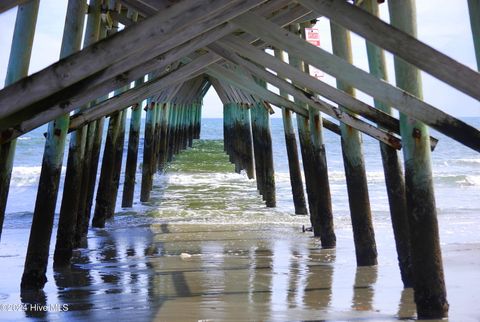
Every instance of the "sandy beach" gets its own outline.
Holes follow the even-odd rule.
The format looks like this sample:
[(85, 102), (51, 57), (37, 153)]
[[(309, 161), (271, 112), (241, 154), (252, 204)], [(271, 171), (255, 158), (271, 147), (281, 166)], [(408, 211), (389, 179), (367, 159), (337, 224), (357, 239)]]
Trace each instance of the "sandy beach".
[[(416, 319), (412, 289), (403, 290), (392, 244), (384, 237), (388, 233), (378, 226), (379, 266), (356, 268), (349, 230), (339, 231), (339, 246), (333, 250), (322, 250), (317, 240), (302, 232), (298, 225), (291, 224), (229, 225), (209, 225), (178, 223), (165, 223), (131, 228), (127, 227), (93, 231), (88, 241), (88, 248), (77, 251), (71, 269), (54, 272), (50, 267), (47, 285), (43, 293), (34, 297), (19, 294), (18, 282), (21, 276), (23, 260), (20, 247), (27, 240), (17, 239), (17, 252), (1, 250), (3, 285), (0, 304), (41, 303), (52, 306), (67, 304), (68, 312), (8, 311), (0, 316), (1, 321), (23, 321), (30, 317), (54, 321), (94, 321), (106, 319), (145, 321), (250, 321), (254, 320), (271, 321), (327, 320), (334, 321), (383, 321)], [(477, 290), (480, 285), (480, 244), (464, 244), (460, 245), (446, 245), (443, 249), (451, 321), (479, 321), (480, 313), (475, 307), (480, 300)]]

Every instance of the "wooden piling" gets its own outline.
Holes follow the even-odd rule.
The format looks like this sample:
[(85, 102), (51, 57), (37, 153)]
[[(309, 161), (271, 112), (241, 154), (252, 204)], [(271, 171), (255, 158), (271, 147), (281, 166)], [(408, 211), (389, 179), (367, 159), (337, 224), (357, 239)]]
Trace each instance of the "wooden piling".
[(471, 27), (476, 58), (477, 64), (477, 69), (480, 70), (480, 0), (468, 0), (469, 14)]
[[(439, 319), (447, 316), (449, 306), (447, 300), (440, 243), (433, 185), (430, 155), (430, 142), (428, 126), (401, 113), (400, 118), (400, 128), (402, 137), (405, 172), (405, 178), (411, 249), (411, 253), (414, 282), (414, 296), (419, 319)], [(415, 38), (417, 34), (415, 0), (389, 0), (390, 20), (393, 26), (408, 33)], [(395, 71), (397, 86), (420, 98), (422, 97), (421, 80), (419, 70), (398, 57), (394, 57)]]
[(146, 116), (145, 123), (144, 146), (143, 153), (142, 176), (141, 189), (140, 202), (146, 202), (149, 200), (153, 182), (152, 163), (154, 143), (154, 134), (155, 108), (155, 102), (149, 102), (147, 106)]
[[(32, 229), (26, 261), (24, 274), (22, 278), (22, 289), (41, 288), (46, 281), (45, 273), (48, 260), (48, 252), (53, 224), (53, 219), (58, 191), (58, 187), (66, 135), (68, 128), (69, 114), (52, 122), (49, 126), (42, 169), (34, 215), (34, 220), (32, 224)], [(82, 33), (86, 2), (70, 1), (68, 8), (61, 56), (64, 57), (79, 49)], [(59, 222), (54, 259), (57, 266), (67, 264), (71, 256), (73, 245), (73, 237), (76, 221), (76, 212), (61, 213)]]
[(168, 133), (167, 137), (168, 141), (167, 143), (168, 149), (167, 158), (167, 162), (171, 162), (173, 159), (174, 142), (175, 128), (175, 124), (176, 118), (177, 108), (175, 104), (171, 104), (170, 106), (168, 126)]
[(159, 171), (163, 172), (167, 161), (168, 151), (167, 147), (168, 143), (168, 125), (169, 107), (169, 103), (165, 103), (161, 105), (161, 114), (162, 112), (161, 121), (160, 144), (159, 150), (158, 169)]
[(253, 143), (254, 147), (255, 167), (257, 176), (257, 180), (261, 180), (261, 191), (267, 207), (276, 207), (275, 179), (274, 170), (271, 133), (270, 130), (270, 125), (269, 112), (265, 107), (264, 102), (258, 102), (250, 108), (251, 116), (251, 120)]
[[(303, 166), (305, 177), (306, 190), (307, 192), (311, 226), (318, 222), (314, 219), (318, 217), (317, 198), (318, 191), (316, 187), (315, 162), (313, 152), (313, 146), (311, 140), (309, 125), (309, 119), (301, 115), (297, 114), (296, 116), (298, 133)], [(320, 231), (320, 227), (316, 227), (313, 232)], [(293, 57), (289, 59), (292, 64), (295, 64)]]
[(224, 148), (225, 152), (229, 155), (229, 161), (234, 164), (233, 138), (234, 140), (233, 131), (234, 133), (233, 122), (233, 113), (234, 107), (233, 103), (225, 103), (224, 106)]
[[(121, 167), (121, 162), (123, 154), (124, 131), (122, 136), (125, 126), (125, 112), (121, 110), (110, 116), (105, 144), (99, 181), (97, 189), (95, 209), (92, 222), (92, 226), (98, 228), (104, 228), (106, 219), (113, 217), (115, 206)], [(114, 21), (112, 28), (108, 33), (108, 37), (117, 32), (118, 28), (118, 21)], [(128, 89), (129, 85), (125, 87), (114, 91), (114, 96), (119, 95), (124, 91)], [(122, 7), (112, 2), (111, 1), (110, 6), (115, 8), (118, 13)], [(120, 156), (117, 149), (121, 149)], [(103, 133), (98, 136), (101, 138)], [(87, 211), (91, 211), (89, 207)]]
[[(82, 127), (71, 134), (70, 139), (65, 180), (60, 212), (60, 217), (65, 216), (64, 214), (75, 213), (77, 222), (74, 231), (74, 247), (79, 247), (83, 234), (82, 230), (84, 225), (83, 222), (84, 221), (83, 210), (80, 210), (80, 205), (83, 194), (81, 193), (83, 185), (82, 183), (84, 162), (85, 153), (85, 149), (87, 142), (87, 135), (88, 127)], [(100, 25), (100, 11), (101, 1), (93, 0), (90, 4), (85, 34), (84, 47), (85, 47), (97, 41), (99, 37)], [(78, 113), (81, 109), (80, 107), (77, 111)]]
[[(89, 124), (87, 129), (82, 172), (82, 181), (80, 191), (78, 211), (76, 241), (77, 247), (85, 243), (89, 227), (97, 176), (100, 154), (102, 140), (104, 129), (105, 116), (101, 118)], [(99, 37), (101, 40), (107, 36), (107, 32), (106, 28), (103, 24), (99, 23), (98, 28), (100, 28)], [(97, 102), (107, 99), (105, 96), (97, 99)], [(101, 4), (94, 3), (97, 7), (100, 9)], [(92, 28), (96, 28), (95, 24)]]
[(152, 175), (157, 172), (158, 166), (159, 150), (160, 146), (161, 122), (161, 107), (158, 101), (155, 105), (155, 110), (154, 131), (153, 151), (152, 160), (151, 167), (152, 167), (151, 171)]
[[(344, 163), (350, 209), (355, 246), (356, 257), (358, 266), (368, 266), (377, 264), (377, 253), (370, 206), (367, 181), (360, 133), (342, 122), (340, 126), (342, 135), (342, 151)], [(344, 28), (331, 21), (332, 45), (334, 54), (352, 63), (352, 56), (349, 32)], [(337, 87), (354, 97), (354, 89), (346, 83), (337, 79)], [(348, 111), (348, 107), (342, 107), (343, 111)]]
[[(35, 0), (18, 6), (17, 14), (10, 55), (7, 69), (7, 73), (5, 83), (5, 87), (28, 75), (28, 70), (30, 62), (31, 53), (37, 18), (39, 4), (39, 0)], [(16, 139), (4, 144), (0, 145), (0, 239), (2, 231), (10, 184), (11, 175), (13, 167), (13, 162), (16, 146)]]
[(195, 131), (194, 138), (196, 139), (200, 139), (201, 133), (201, 127), (202, 109), (202, 102), (200, 102), (195, 105), (196, 109), (195, 120)]
[(122, 112), (116, 112), (115, 114), (110, 116), (102, 161), (101, 170), (96, 197), (96, 202), (94, 214), (92, 222), (92, 227), (101, 228), (105, 227), (105, 221), (111, 214), (112, 205), (111, 204), (111, 196), (113, 188), (112, 186), (114, 174), (116, 154), (116, 147), (121, 125), (122, 116)]
[[(295, 214), (299, 214), (303, 215), (308, 214), (305, 198), (303, 183), (298, 155), (298, 150), (297, 143), (290, 110), (282, 106), (282, 115), (285, 138), (287, 153), (289, 168), (289, 173), (291, 186), (294, 205), (295, 210)], [(274, 51), (275, 57), (282, 61), (286, 61), (285, 54), (282, 50), (276, 49)], [(288, 100), (288, 94), (281, 90), (280, 95)]]
[[(309, 118), (297, 114), (297, 123), (304, 170), (310, 215), (310, 221), (312, 225), (314, 236), (320, 237), (322, 243), (322, 247), (327, 248), (335, 247), (336, 243), (336, 239), (333, 227), (333, 218), (329, 186), (327, 165), (322, 133), (319, 128), (321, 126), (320, 115), (303, 103), (296, 99), (296, 103), (309, 111)], [(306, 70), (304, 63), (295, 56), (289, 56), (289, 61), (292, 66), (302, 71)], [(290, 29), (295, 32), (301, 32), (297, 24)]]
[[(122, 198), (122, 207), (132, 207), (133, 204), (136, 177), (138, 154), (138, 150), (140, 138), (141, 112), (142, 101), (132, 106), (129, 135), (126, 165), (124, 186)], [(139, 86), (143, 83), (143, 79), (135, 81), (135, 86)]]
[(121, 111), (122, 117), (121, 117), (119, 133), (116, 141), (115, 150), (115, 156), (114, 171), (112, 179), (112, 190), (110, 204), (111, 210), (110, 208), (106, 218), (111, 218), (115, 214), (115, 210), (118, 193), (120, 182), (125, 142), (125, 130), (126, 126), (127, 110)]
[(242, 133), (241, 137), (243, 144), (243, 158), (244, 168), (246, 172), (249, 179), (254, 179), (255, 177), (254, 159), (253, 150), (253, 142), (251, 128), (251, 120), (249, 110), (249, 106), (245, 104), (241, 107), (241, 117), (242, 123), (241, 121), (242, 130), (241, 128)]
[(331, 197), (325, 146), (323, 140), (322, 127), (323, 129), (322, 119), (319, 112), (311, 107), (309, 107), (309, 122), (314, 164), (314, 169), (316, 181), (316, 207), (317, 215), (312, 218), (312, 224), (314, 235), (320, 237), (322, 248), (334, 248), (336, 245), (336, 236), (334, 231), (334, 227), (332, 206)]
[[(380, 141), (380, 148), (383, 165), (390, 212), (398, 259), (401, 277), (404, 287), (413, 287), (413, 282), (410, 254), (410, 242), (408, 221), (406, 204), (405, 185), (402, 166), (396, 150)], [(377, 46), (366, 40), (367, 51), (370, 73), (380, 78), (386, 80), (388, 79), (384, 52)], [(362, 7), (373, 15), (378, 16), (379, 5), (375, 0), (366, 0), (362, 3)], [(388, 106), (378, 100), (374, 100), (375, 107), (391, 115), (393, 110)]]
[(233, 159), (235, 166), (235, 172), (240, 174), (243, 169), (240, 146), (241, 146), (241, 134), (240, 115), (241, 111), (238, 103), (232, 103), (232, 122), (233, 120), (232, 129), (232, 151)]
[[(53, 219), (58, 193), (58, 187), (63, 159), (67, 134), (69, 126), (70, 115), (66, 114), (49, 124), (49, 129), (47, 135), (42, 172), (40, 179), (35, 211), (52, 217)], [(85, 17), (86, 1), (69, 1), (67, 10), (65, 26), (60, 57), (63, 58), (79, 50), (80, 50)], [(61, 211), (59, 218), (54, 255), (54, 266), (63, 266), (69, 264), (71, 259), (74, 245), (74, 239), (77, 217), (76, 211)], [(43, 167), (50, 168), (45, 170), (45, 178), (43, 178)], [(52, 183), (54, 186), (47, 186)]]
[(293, 126), (292, 118), (290, 110), (282, 107), (282, 114), (287, 152), (289, 167), (290, 180), (295, 211), (295, 214), (302, 215), (309, 214), (306, 205), (303, 183), (298, 155), (297, 143)]

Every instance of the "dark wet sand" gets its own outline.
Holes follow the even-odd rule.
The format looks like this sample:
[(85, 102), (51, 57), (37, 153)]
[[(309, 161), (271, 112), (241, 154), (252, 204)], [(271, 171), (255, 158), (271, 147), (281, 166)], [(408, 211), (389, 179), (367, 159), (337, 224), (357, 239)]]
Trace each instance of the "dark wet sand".
[[(87, 249), (77, 251), (71, 268), (56, 272), (49, 267), (49, 282), (41, 295), (23, 295), (23, 303), (34, 302), (48, 304), (68, 304), (69, 312), (0, 312), (0, 321), (24, 321), (27, 315), (50, 321), (196, 321), (200, 320), (227, 321), (267, 320), (272, 321), (326, 320), (339, 321), (385, 321), (416, 318), (411, 290), (403, 290), (400, 279), (392, 243), (381, 235), (387, 233), (387, 227), (377, 227), (377, 239), (379, 251), (379, 267), (356, 268), (350, 229), (336, 230), (339, 241), (337, 250), (321, 250), (317, 240), (302, 232), (297, 224), (247, 224), (199, 224), (173, 223), (90, 231)], [(480, 244), (446, 245), (443, 250), (450, 310), (450, 321), (479, 321)], [(28, 230), (6, 230), (0, 251), (2, 288), (0, 295), (0, 304), (21, 304), (19, 287)]]

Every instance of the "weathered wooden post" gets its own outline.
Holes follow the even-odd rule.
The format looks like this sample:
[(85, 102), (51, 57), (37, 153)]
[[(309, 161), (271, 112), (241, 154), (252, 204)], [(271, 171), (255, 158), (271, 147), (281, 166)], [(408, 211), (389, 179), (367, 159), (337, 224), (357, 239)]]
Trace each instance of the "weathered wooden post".
[(200, 139), (201, 131), (201, 126), (202, 108), (202, 102), (198, 102), (195, 107), (196, 108), (195, 119), (195, 124), (194, 139)]
[[(321, 238), (322, 247), (327, 248), (335, 247), (336, 243), (336, 238), (333, 229), (333, 219), (330, 194), (329, 189), (328, 172), (325, 151), (323, 147), (323, 138), (318, 128), (320, 124), (319, 114), (316, 113), (305, 104), (296, 100), (296, 104), (303, 106), (309, 113), (309, 118), (302, 115), (297, 114), (297, 124), (306, 184), (310, 214), (310, 219), (313, 229), (314, 235)], [(303, 71), (306, 70), (305, 64), (293, 55), (289, 57), (289, 63), (294, 67)], [(290, 30), (299, 33), (298, 25)], [(318, 124), (310, 123), (315, 122), (316, 117)]]
[[(405, 178), (411, 249), (411, 254), (414, 283), (414, 296), (419, 319), (425, 319), (442, 318), (448, 315), (449, 306), (447, 300), (440, 243), (433, 185), (430, 155), (430, 142), (428, 126), (401, 113), (400, 118), (400, 129), (402, 137), (405, 172)], [(390, 21), (393, 26), (408, 33), (415, 38), (417, 33), (415, 0), (389, 0)], [(420, 98), (422, 97), (422, 86), (419, 70), (396, 56), (394, 60), (397, 86)]]
[[(44, 166), (51, 169), (46, 169), (45, 176), (43, 173), (43, 166), (39, 186), (39, 192), (37, 196), (37, 203), (43, 203), (43, 206), (36, 206), (35, 211), (40, 213), (47, 214), (53, 218), (58, 194), (58, 186), (65, 147), (67, 133), (69, 125), (70, 116), (67, 114), (50, 123), (46, 141), (44, 160)], [(60, 57), (63, 58), (79, 50), (81, 46), (86, 8), (87, 4), (86, 1), (69, 1), (67, 10), (65, 26)], [(61, 266), (69, 263), (71, 258), (74, 245), (74, 238), (77, 219), (77, 211), (62, 211), (59, 218), (54, 256), (54, 266)], [(49, 193), (44, 190), (50, 190)], [(55, 185), (48, 187), (51, 184)]]
[(468, 0), (469, 13), (473, 39), (477, 63), (477, 69), (480, 70), (480, 0)]
[[(317, 213), (311, 217), (314, 235), (321, 238), (322, 248), (332, 248), (336, 246), (336, 237), (334, 231), (333, 215), (327, 162), (326, 153), (323, 137), (323, 122), (319, 112), (309, 105), (308, 109), (309, 115), (309, 131), (311, 139), (311, 145), (313, 160), (313, 168), (316, 180), (314, 184), (315, 208)], [(306, 23), (301, 26), (302, 37), (306, 39), (305, 27), (309, 27), (312, 23)], [(305, 73), (309, 73), (309, 69), (308, 65), (304, 64)]]
[(258, 109), (263, 107), (257, 101), (250, 109), (251, 119), (252, 133), (254, 153), (255, 168), (257, 188), (260, 195), (262, 195), (263, 200), (265, 200), (265, 184), (264, 159), (264, 152), (261, 146), (261, 132), (260, 125), (257, 119)]
[[(298, 155), (297, 143), (290, 110), (283, 107), (282, 110), (282, 115), (285, 138), (288, 159), (290, 180), (295, 211), (295, 214), (301, 214), (303, 215), (308, 214), (305, 198), (303, 183)], [(286, 61), (285, 54), (282, 50), (276, 49), (275, 48), (274, 53), (279, 60)], [(288, 94), (283, 91), (279, 91), (281, 96), (288, 99)]]
[(187, 137), (186, 128), (186, 124), (187, 120), (186, 117), (188, 105), (186, 103), (182, 103), (181, 105), (180, 126), (179, 144), (179, 148), (178, 152), (180, 152), (187, 148), (186, 135)]
[(174, 140), (175, 138), (174, 151), (174, 155), (176, 155), (179, 153), (181, 146), (182, 126), (183, 105), (180, 103), (178, 103), (177, 106), (176, 122), (175, 129), (175, 135)]
[[(404, 287), (413, 287), (410, 254), (410, 244), (406, 204), (405, 185), (402, 166), (396, 150), (380, 141), (380, 148), (385, 176), (385, 180), (393, 229), (398, 257), (401, 276)], [(384, 52), (377, 46), (370, 42), (366, 41), (368, 59), (369, 63), (370, 73), (382, 79), (387, 80), (387, 70)], [(374, 0), (365, 0), (362, 5), (364, 9), (378, 17), (378, 3)], [(374, 100), (375, 107), (391, 115), (393, 110), (385, 104), (377, 100)]]
[[(77, 220), (77, 226), (76, 242), (78, 246), (86, 240), (88, 229), (90, 223), (91, 211), (96, 183), (104, 126), (105, 117), (102, 118), (90, 123), (87, 130), (82, 173), (82, 182), (80, 192), (80, 199), (78, 211), (78, 216), (80, 216), (80, 220)], [(101, 40), (107, 36), (107, 31), (106, 26), (100, 23), (99, 28), (100, 28), (99, 37)], [(98, 99), (96, 101), (101, 101), (108, 98), (106, 96)], [(78, 227), (78, 223), (82, 223), (80, 227)]]
[(149, 200), (153, 182), (152, 163), (154, 143), (154, 137), (155, 107), (155, 103), (148, 100), (146, 108), (147, 109), (146, 114), (145, 125), (144, 144), (143, 155), (142, 176), (141, 189), (140, 202), (146, 202)]
[[(275, 179), (271, 136), (270, 127), (269, 111), (266, 108), (263, 102), (258, 102), (250, 109), (251, 113), (253, 110), (252, 119), (252, 132), (254, 148), (254, 157), (257, 158), (256, 152), (260, 153), (260, 159), (258, 163), (260, 167), (259, 171), (257, 171), (257, 179), (262, 179), (263, 183), (262, 185), (263, 195), (267, 207), (276, 207)], [(267, 84), (259, 82), (265, 87)], [(260, 176), (258, 176), (258, 172), (262, 172)], [(257, 166), (257, 160), (254, 165)]]
[(224, 106), (224, 148), (226, 152), (229, 156), (229, 160), (232, 164), (234, 161), (233, 140), (234, 136), (232, 135), (234, 130), (233, 125), (233, 115), (234, 109), (233, 104), (235, 103), (225, 103)]
[[(102, 228), (105, 226), (105, 219), (113, 217), (118, 189), (123, 156), (124, 138), (124, 134), (126, 118), (126, 111), (122, 110), (110, 115), (102, 162), (100, 177), (97, 189), (96, 202), (92, 224), (93, 227)], [(118, 21), (114, 21), (110, 34), (115, 33), (118, 29)], [(124, 88), (114, 91), (114, 95), (119, 95), (130, 87), (126, 85)], [(121, 7), (118, 3), (115, 8), (118, 13)]]
[(317, 204), (316, 203), (317, 216), (313, 217), (313, 228), (315, 236), (320, 237), (322, 246), (324, 248), (332, 248), (336, 246), (336, 236), (334, 232), (334, 227), (332, 206), (328, 174), (328, 170), (325, 147), (323, 139), (323, 122), (319, 112), (311, 107), (309, 107), (309, 120), (310, 132), (312, 143), (312, 149), (316, 176)]
[(167, 149), (168, 145), (168, 128), (169, 106), (170, 103), (165, 103), (161, 105), (161, 114), (162, 112), (161, 121), (160, 146), (159, 151), (158, 170), (163, 172), (167, 159), (168, 153)]
[(120, 184), (121, 171), (122, 167), (125, 142), (125, 131), (126, 125), (127, 111), (126, 109), (122, 111), (122, 116), (119, 133), (116, 141), (115, 152), (115, 156), (114, 171), (112, 181), (112, 190), (111, 198), (110, 202), (111, 208), (108, 214), (108, 218), (110, 218), (114, 215), (115, 211), (117, 197)]
[[(92, 227), (102, 228), (104, 227), (106, 218), (110, 216), (111, 204), (111, 196), (113, 189), (112, 185), (114, 173), (116, 154), (116, 146), (120, 130), (122, 118), (122, 110), (110, 116), (102, 161), (101, 171), (97, 190), (95, 210), (92, 222)], [(115, 94), (120, 94), (117, 90)]]
[(195, 106), (196, 102), (193, 100), (189, 103), (188, 108), (188, 119), (187, 117), (188, 122), (188, 126), (187, 130), (188, 134), (188, 139), (187, 143), (189, 148), (193, 147), (194, 133), (194, 122)]
[[(342, 149), (345, 171), (354, 238), (357, 263), (358, 266), (368, 266), (377, 264), (377, 253), (369, 199), (366, 174), (364, 162), (361, 136), (359, 132), (346, 124), (340, 123), (341, 134)], [(352, 63), (352, 57), (349, 31), (331, 21), (332, 46), (334, 54)], [(350, 95), (354, 96), (354, 89), (349, 85), (343, 81), (337, 80), (337, 87)], [(348, 107), (342, 107), (343, 110), (348, 111)]]
[(235, 167), (235, 172), (240, 173), (243, 168), (243, 166), (239, 147), (241, 139), (240, 134), (241, 136), (240, 127), (240, 109), (238, 103), (232, 103), (232, 109), (233, 121), (232, 128), (233, 126), (232, 136), (232, 140), (233, 144), (232, 148)]
[(153, 128), (154, 126), (153, 133), (153, 150), (152, 155), (151, 170), (152, 178), (153, 180), (153, 176), (157, 169), (158, 159), (159, 146), (160, 138), (160, 125), (161, 109), (160, 105), (157, 101), (155, 104), (155, 118)]
[[(69, 124), (69, 115), (67, 114), (50, 123), (48, 129), (37, 196), (29, 240), (24, 270), (21, 283), (21, 289), (42, 289), (47, 280), (46, 273), (48, 263), (49, 251), (60, 177), (66, 138)], [(80, 49), (86, 5), (86, 1), (69, 1), (67, 11), (60, 58), (64, 58)], [(72, 239), (74, 224), (76, 220), (74, 215), (64, 216), (60, 219), (59, 229), (60, 236), (57, 237), (57, 245), (55, 253), (56, 263), (68, 263), (70, 259), (72, 250)]]
[(174, 149), (175, 125), (177, 109), (177, 105), (173, 103), (169, 106), (169, 112), (168, 133), (168, 151), (167, 162), (171, 162), (173, 159)]
[[(78, 129), (71, 134), (70, 139), (66, 174), (60, 212), (60, 218), (65, 213), (75, 212), (77, 221), (75, 230), (74, 241), (74, 247), (79, 247), (81, 240), (86, 234), (85, 221), (88, 228), (88, 219), (84, 219), (84, 199), (85, 193), (82, 192), (85, 190), (83, 179), (83, 173), (87, 134), (88, 127), (83, 127)], [(90, 3), (88, 16), (85, 33), (84, 48), (97, 41), (100, 35), (100, 13), (101, 1), (93, 0)], [(77, 112), (81, 110), (80, 107)]]
[[(39, 0), (35, 0), (18, 6), (16, 21), (7, 71), (5, 87), (28, 75), (28, 70), (30, 62), (31, 53), (37, 18), (39, 4)], [(16, 140), (13, 140), (0, 146), (0, 239), (2, 231), (8, 195), (16, 145)]]
[[(122, 198), (122, 207), (132, 207), (134, 195), (136, 174), (137, 169), (138, 151), (140, 135), (141, 115), (141, 108), (142, 102), (133, 105), (131, 114), (129, 135), (128, 146), (127, 158), (126, 162), (125, 179), (124, 186)], [(140, 79), (135, 82), (135, 87), (139, 86), (143, 83), (143, 79)]]
[(251, 128), (251, 120), (249, 110), (249, 106), (246, 104), (241, 105), (242, 116), (241, 114), (242, 120), (242, 133), (241, 137), (243, 144), (243, 152), (244, 150), (243, 157), (244, 167), (246, 171), (247, 175), (249, 179), (254, 179), (255, 177), (254, 161), (253, 148), (253, 142)]

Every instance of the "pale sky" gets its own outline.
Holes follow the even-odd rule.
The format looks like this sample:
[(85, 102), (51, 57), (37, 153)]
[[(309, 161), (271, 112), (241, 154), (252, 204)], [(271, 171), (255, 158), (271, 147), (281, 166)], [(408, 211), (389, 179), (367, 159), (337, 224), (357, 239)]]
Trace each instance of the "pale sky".
[[(438, 50), (473, 69), (477, 69), (469, 21), (467, 0), (417, 0), (418, 38)], [(58, 60), (65, 16), (67, 1), (53, 0), (41, 0), (38, 20), (29, 72), (32, 73), (41, 69)], [(425, 101), (442, 110), (457, 117), (464, 116), (480, 116), (480, 103), (475, 100), (426, 74), (422, 72)], [(2, 88), (5, 77), (16, 14), (16, 8), (0, 15), (0, 88)], [(203, 117), (222, 117), (221, 103), (212, 88), (204, 99)], [(366, 57), (365, 43), (362, 38), (352, 34), (352, 42), (355, 65), (368, 71), (368, 63)], [(331, 52), (331, 43), (328, 19), (322, 18), (316, 26), (321, 30), (321, 47)], [(393, 58), (388, 53), (387, 58), (388, 62), (389, 82), (394, 83)], [(381, 7), (381, 18), (388, 21), (388, 9), (386, 1)], [(369, 103), (373, 102), (370, 97), (357, 92), (359, 98)], [(326, 75), (323, 80), (331, 84), (335, 84), (334, 79)], [(273, 117), (281, 117), (281, 113), (277, 112)]]

